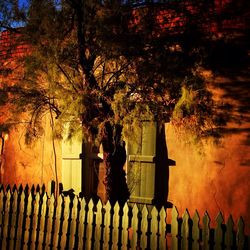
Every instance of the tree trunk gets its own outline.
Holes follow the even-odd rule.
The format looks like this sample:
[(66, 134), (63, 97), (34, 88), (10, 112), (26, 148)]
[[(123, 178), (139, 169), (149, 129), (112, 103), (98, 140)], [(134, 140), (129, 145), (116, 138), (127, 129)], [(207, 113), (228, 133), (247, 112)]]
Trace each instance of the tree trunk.
[(106, 190), (106, 197), (112, 205), (117, 201), (123, 205), (128, 199), (130, 194), (128, 188), (126, 181), (126, 174), (123, 168), (126, 161), (126, 155), (125, 142), (121, 138), (122, 126), (118, 125), (117, 124), (113, 126), (107, 121), (104, 128), (102, 141), (104, 157), (104, 162), (106, 170), (106, 174), (104, 182)]

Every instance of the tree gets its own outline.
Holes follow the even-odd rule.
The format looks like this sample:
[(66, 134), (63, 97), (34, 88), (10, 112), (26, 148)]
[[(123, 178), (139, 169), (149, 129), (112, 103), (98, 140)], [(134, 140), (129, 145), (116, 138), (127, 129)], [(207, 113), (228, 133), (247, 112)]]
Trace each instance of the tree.
[[(26, 136), (28, 142), (35, 137), (39, 137), (43, 131), (40, 123), (42, 116), (46, 113), (50, 113), (53, 123), (54, 136), (61, 136), (63, 132), (65, 123), (69, 122), (68, 136), (72, 137), (78, 133), (93, 144), (103, 145), (105, 166), (107, 171), (105, 181), (107, 197), (112, 202), (116, 201), (125, 202), (129, 196), (129, 191), (127, 187), (123, 168), (126, 158), (125, 144), (122, 137), (127, 134), (135, 134), (136, 128), (141, 126), (141, 121), (157, 121), (159, 125), (171, 120), (179, 125), (188, 123), (196, 134), (207, 127), (212, 118), (212, 103), (211, 96), (199, 72), (202, 62), (202, 45), (204, 40), (209, 37), (201, 32), (201, 26), (204, 20), (202, 9), (208, 3), (203, 1), (195, 15), (185, 4), (177, 3), (169, 6), (170, 18), (164, 22), (157, 22), (159, 7), (143, 8), (133, 12), (130, 6), (121, 5), (120, 1), (104, 1), (64, 0), (60, 1), (44, 0), (30, 0), (26, 9), (20, 9), (16, 1), (6, 0), (2, 5), (2, 15), (3, 19), (1, 23), (3, 28), (19, 34), (17, 44), (29, 44), (29, 49), (26, 54), (18, 58), (15, 63), (22, 65), (24, 72), (16, 77), (15, 83), (1, 85), (1, 93), (9, 95), (6, 101), (12, 105), (12, 114), (15, 118), (24, 113), (30, 118)], [(13, 29), (12, 22), (24, 24), (23, 28)], [(175, 17), (179, 17), (177, 24), (173, 21)], [(139, 14), (139, 23), (134, 18)], [(173, 28), (168, 27), (172, 22)], [(10, 13), (9, 9), (16, 11)]]

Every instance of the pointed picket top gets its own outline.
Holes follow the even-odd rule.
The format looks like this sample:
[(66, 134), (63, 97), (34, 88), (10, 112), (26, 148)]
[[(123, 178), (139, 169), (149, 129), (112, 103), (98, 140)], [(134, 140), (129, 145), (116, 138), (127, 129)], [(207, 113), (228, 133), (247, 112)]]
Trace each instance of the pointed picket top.
[(67, 220), (69, 218), (70, 204), (70, 198), (71, 197), (67, 196), (65, 197), (64, 198), (64, 208), (65, 206), (64, 213), (64, 220)]
[(160, 236), (159, 243), (159, 249), (166, 249), (166, 209), (163, 207), (162, 207), (159, 213), (160, 218), (159, 225), (159, 238)]
[(172, 209), (171, 215), (172, 217), (171, 226), (171, 230), (172, 238), (173, 236), (175, 240), (178, 235), (178, 222), (179, 214), (177, 208), (175, 206)]
[(152, 217), (155, 216), (157, 217), (158, 215), (158, 211), (156, 207), (154, 206), (151, 211), (151, 215)]
[(48, 204), (48, 197), (46, 193), (42, 196), (41, 200), (42, 198), (42, 202), (41, 215), (42, 213), (45, 217), (46, 213), (46, 209)]
[(88, 205), (88, 209), (92, 211), (93, 211), (94, 205), (94, 203), (92, 197), (89, 201)]
[(91, 249), (91, 242), (93, 226), (93, 219), (94, 211), (93, 213), (94, 203), (92, 198), (91, 198), (88, 203), (87, 219), (86, 232), (86, 246), (85, 244), (86, 249)]
[(192, 219), (193, 223), (192, 230), (192, 240), (193, 238), (192, 245), (192, 249), (195, 250), (199, 250), (199, 244), (200, 234), (200, 230), (199, 226), (200, 218), (197, 210), (196, 210)]
[(233, 243), (234, 234), (233, 230), (234, 228), (234, 224), (233, 220), (232, 215), (230, 215), (227, 221), (226, 226), (225, 241), (225, 245), (227, 250), (233, 249), (233, 247), (234, 241)]
[(204, 250), (209, 249), (209, 245), (210, 229), (210, 221), (211, 221), (209, 216), (207, 212), (208, 211), (206, 211), (203, 217), (203, 221), (202, 219), (203, 224), (202, 235), (203, 246)]
[(129, 217), (128, 212), (129, 214), (129, 208), (127, 203), (127, 201), (123, 207), (122, 225), (122, 249), (127, 249), (128, 239), (128, 233), (129, 221)]
[(242, 217), (240, 217), (240, 218), (237, 225), (236, 243), (237, 247), (238, 250), (243, 250), (244, 248), (245, 242), (245, 238), (244, 231), (245, 225)]
[(46, 210), (49, 205), (48, 203), (47, 194), (45, 193), (41, 195), (41, 204), (40, 221), (38, 227), (38, 234), (37, 243), (38, 241), (37, 249), (42, 249), (43, 241), (45, 234), (45, 228), (46, 214)]
[(20, 197), (19, 204), (19, 211), (17, 224), (18, 228), (16, 235), (16, 249), (20, 249), (21, 248), (21, 244), (22, 230), (23, 232), (22, 228), (24, 213), (25, 196), (24, 192), (20, 193), (20, 188), (19, 186), (19, 191), (18, 196)]
[(119, 234), (119, 218), (120, 220), (119, 215), (120, 207), (118, 201), (115, 204), (114, 208), (113, 223), (113, 230), (112, 234), (113, 238), (112, 237), (113, 244), (113, 248), (111, 249), (116, 249), (118, 248)]
[(38, 230), (37, 229), (39, 225), (38, 224), (38, 216), (39, 210), (40, 198), (40, 194), (38, 193), (36, 193), (35, 198), (34, 202), (33, 200), (34, 206), (32, 216), (33, 220), (32, 218), (32, 222), (31, 239), (31, 249), (35, 249), (36, 238)]
[(224, 220), (223, 216), (221, 212), (220, 211), (216, 218), (217, 225), (215, 229), (215, 250), (218, 249), (218, 250), (222, 249), (223, 243), (223, 232), (222, 227), (223, 227), (222, 225), (224, 221)]
[(198, 211), (196, 210), (193, 216), (192, 221), (193, 219), (193, 224), (198, 224), (199, 226), (200, 218)]
[(78, 207), (79, 201), (77, 196), (74, 196), (74, 198), (72, 204), (72, 212), (71, 217), (75, 219), (77, 218)]
[(94, 249), (99, 249), (97, 250), (101, 249), (101, 243), (102, 227), (102, 203), (100, 199), (99, 199), (97, 204), (96, 207), (96, 219), (95, 224), (96, 224), (95, 228), (94, 245)]
[[(65, 196), (67, 197), (64, 197), (64, 210), (62, 214), (62, 219), (61, 224), (62, 222), (62, 228), (66, 230), (62, 230), (59, 241), (60, 241), (60, 248), (64, 249), (66, 248), (67, 240), (67, 231), (69, 219), (70, 207), (70, 200), (69, 196)], [(74, 239), (74, 236), (76, 235), (71, 235), (71, 239)], [(70, 222), (73, 224), (73, 221)]]
[(15, 231), (18, 226), (16, 224), (17, 217), (18, 205), (18, 195), (17, 190), (12, 189), (13, 194), (12, 197), (13, 197), (12, 208), (12, 212), (10, 224), (9, 241), (9, 249), (14, 249), (15, 233)]
[(128, 203), (127, 204), (127, 201), (123, 207), (123, 215), (127, 216), (129, 211)]
[(27, 211), (29, 215), (31, 212), (32, 205), (33, 201), (33, 198), (32, 193), (29, 193), (28, 200), (28, 206), (27, 206), (28, 208)]
[(217, 225), (221, 225), (224, 221), (224, 218), (222, 213), (220, 211), (216, 218)]
[(80, 213), (86, 214), (85, 213), (86, 205), (86, 201), (84, 197), (83, 197), (80, 202)]
[(172, 218), (177, 219), (179, 218), (179, 214), (177, 209), (176, 206), (173, 206), (171, 214), (172, 214)]
[[(52, 194), (49, 198), (49, 202), (50, 206), (52, 203), (54, 206), (55, 200), (54, 194), (53, 196)], [(48, 198), (48, 193), (47, 196)]]
[(103, 241), (104, 241), (103, 245), (103, 249), (108, 249), (109, 247), (110, 232), (111, 220), (111, 205), (109, 201), (105, 204), (104, 209), (104, 234)]
[(152, 234), (150, 236), (150, 249), (157, 249), (157, 239), (158, 223), (158, 211), (155, 206), (154, 206), (152, 210), (151, 211), (151, 228)]
[(141, 249), (147, 249), (147, 240), (148, 224), (148, 218), (149, 214), (148, 207), (145, 205), (144, 204), (142, 211), (141, 229), (141, 241), (140, 245)]
[(119, 214), (120, 207), (118, 201), (117, 201), (114, 206), (114, 214)]
[(122, 227), (126, 230), (128, 229), (129, 215), (128, 216), (129, 210), (129, 208), (127, 202), (126, 202), (123, 208), (122, 224)]
[(60, 207), (61, 209), (63, 202), (63, 198), (60, 194), (60, 197), (59, 195), (57, 199), (55, 199), (57, 207), (57, 208)]
[[(103, 208), (101, 200), (99, 200), (96, 206), (97, 211), (96, 214), (96, 223), (100, 228), (102, 221), (102, 208)], [(98, 230), (100, 231), (101, 229), (99, 228)]]
[(132, 212), (133, 216), (135, 213), (136, 215), (137, 216), (139, 209), (138, 210), (138, 205), (135, 203), (133, 207)]
[(183, 220), (182, 221), (181, 229), (182, 243), (182, 249), (187, 249), (188, 247), (189, 230), (189, 224), (190, 216), (188, 210), (186, 209), (182, 217)]
[(131, 225), (132, 229), (132, 236), (131, 245), (131, 249), (136, 249), (137, 245), (138, 235), (138, 214), (139, 210), (137, 204), (134, 204), (132, 211), (132, 221)]
[(69, 234), (70, 232), (69, 245), (69, 249), (73, 249), (74, 248), (76, 232), (77, 217), (78, 211), (78, 197), (76, 196), (74, 196), (72, 203), (72, 207), (71, 218), (70, 227)]
[(110, 212), (112, 206), (111, 205), (110, 201), (109, 201), (105, 204), (104, 208), (107, 213), (107, 211)]
[[(9, 200), (8, 205), (9, 206), (10, 206), (10, 202), (12, 194), (11, 193), (11, 189), (8, 189), (6, 197), (7, 199), (8, 202)], [(7, 203), (7, 202), (6, 201), (6, 203)]]
[(187, 223), (189, 222), (187, 221), (191, 218), (190, 217), (188, 210), (186, 209), (182, 217), (183, 221), (182, 224)]
[(84, 242), (83, 238), (84, 236), (85, 222), (86, 206), (86, 201), (84, 197), (83, 197), (80, 202), (80, 206), (79, 219), (79, 224), (78, 241), (79, 239), (78, 245), (78, 249), (83, 249), (84, 247)]

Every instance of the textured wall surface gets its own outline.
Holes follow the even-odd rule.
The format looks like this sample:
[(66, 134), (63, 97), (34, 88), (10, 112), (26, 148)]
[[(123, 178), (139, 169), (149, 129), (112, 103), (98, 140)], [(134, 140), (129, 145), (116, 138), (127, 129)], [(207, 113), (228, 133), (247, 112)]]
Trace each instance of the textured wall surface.
[(174, 131), (173, 127), (168, 124), (166, 129), (168, 150), (169, 157), (176, 161), (176, 167), (170, 167), (169, 192), (168, 200), (178, 207), (181, 214), (187, 207), (192, 214), (197, 209), (202, 214), (207, 210), (213, 220), (220, 209), (226, 218), (232, 213), (234, 219), (238, 219), (241, 215), (246, 223), (248, 234), (250, 231), (250, 216), (249, 212), (250, 206), (250, 197), (249, 195), (250, 185), (250, 120), (249, 105), (250, 95), (249, 91), (250, 77), (240, 75), (233, 80), (226, 77), (218, 77), (213, 83), (214, 98), (226, 105), (230, 105), (227, 110), (223, 111), (225, 116), (229, 116), (227, 126), (221, 127), (220, 131), (222, 136), (217, 142), (210, 140), (203, 144), (203, 149), (194, 145), (186, 144)]

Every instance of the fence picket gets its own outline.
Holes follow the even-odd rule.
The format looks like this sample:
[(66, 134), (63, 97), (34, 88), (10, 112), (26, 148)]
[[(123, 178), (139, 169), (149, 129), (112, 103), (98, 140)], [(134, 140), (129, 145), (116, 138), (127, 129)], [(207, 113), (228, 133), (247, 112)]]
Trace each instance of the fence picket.
[(119, 215), (120, 207), (118, 202), (117, 201), (114, 207), (113, 224), (113, 228), (112, 237), (113, 235), (112, 242), (112, 249), (116, 250), (117, 248), (118, 250), (119, 236), (119, 217), (120, 217)]
[(132, 230), (132, 234), (131, 247), (132, 249), (136, 249), (137, 247), (138, 237), (139, 223), (138, 216), (139, 210), (137, 205), (136, 203), (133, 207), (132, 212), (132, 226), (131, 224)]
[(10, 227), (10, 240), (9, 249), (14, 249), (15, 237), (16, 237), (15, 232), (16, 234), (17, 222), (16, 224), (18, 216), (17, 214), (18, 208), (18, 195), (17, 190), (12, 191), (14, 192), (12, 196), (13, 197), (12, 210), (11, 220)]
[[(55, 199), (53, 193), (48, 200), (48, 206), (47, 219), (46, 217), (47, 223), (47, 227), (45, 237), (45, 249), (50, 247), (53, 243), (52, 241), (53, 237), (53, 236), (52, 232), (54, 223), (53, 223), (55, 208)], [(47, 198), (47, 195), (46, 196)]]
[(9, 189), (6, 196), (6, 202), (4, 212), (4, 219), (3, 226), (4, 226), (3, 230), (3, 234), (2, 243), (3, 249), (7, 249), (7, 245), (9, 240), (8, 238), (9, 234), (8, 236), (9, 220), (10, 215), (11, 201), (11, 192)]
[(197, 211), (197, 209), (194, 215), (192, 221), (193, 219), (192, 234), (192, 240), (193, 238), (192, 245), (192, 250), (199, 250), (199, 245), (200, 235), (199, 222), (200, 220), (199, 215)]
[(141, 229), (141, 243), (140, 245), (142, 249), (146, 249), (147, 248), (148, 240), (147, 241), (148, 237), (148, 213), (149, 215), (148, 209), (146, 205), (144, 205), (142, 210), (142, 214)]
[(210, 220), (209, 216), (207, 212), (206, 211), (203, 217), (203, 223), (202, 238), (203, 248), (204, 250), (208, 250), (209, 249), (209, 245), (210, 231)]
[(56, 210), (55, 214), (54, 223), (53, 228), (54, 226), (54, 232), (52, 242), (52, 248), (56, 248), (57, 247), (59, 242), (58, 242), (60, 230), (61, 218), (62, 214), (62, 210), (63, 200), (62, 196), (59, 196), (56, 201)]
[(233, 239), (234, 239), (233, 229), (234, 225), (234, 223), (231, 215), (230, 215), (227, 222), (226, 227), (225, 241), (226, 249), (229, 250), (233, 249), (234, 243)]
[(223, 249), (223, 234), (222, 225), (224, 221), (224, 219), (222, 213), (220, 212), (216, 218), (217, 225), (215, 229), (215, 250), (219, 250)]
[(187, 209), (186, 209), (184, 213), (182, 219), (183, 217), (181, 228), (181, 234), (182, 240), (181, 247), (182, 245), (181, 249), (186, 250), (188, 249), (189, 237), (189, 224), (190, 216)]
[(242, 218), (241, 216), (238, 222), (238, 224), (236, 239), (237, 249), (239, 250), (243, 250), (244, 248), (245, 243), (244, 228), (245, 226)]
[(103, 249), (109, 249), (109, 247), (111, 235), (110, 230), (111, 232), (111, 205), (109, 201), (108, 201), (105, 206), (104, 221), (104, 238)]
[[(67, 196), (60, 195), (55, 199), (53, 194), (49, 199), (45, 192), (38, 187), (35, 189), (33, 186), (28, 196), (28, 185), (25, 190), (7, 187), (6, 191), (0, 188), (0, 249), (84, 249), (139, 249), (154, 249), (163, 250), (167, 248), (166, 233), (166, 229), (170, 226), (166, 222), (166, 211), (164, 207), (159, 210), (153, 205), (150, 214), (147, 205), (142, 206), (142, 211), (140, 211), (138, 205), (134, 204), (131, 215), (130, 207), (126, 202), (122, 208), (117, 201), (113, 208), (108, 201), (104, 207), (99, 199), (95, 207), (93, 200), (91, 199), (87, 206), (84, 198), (80, 200), (76, 195), (73, 200)], [(239, 250), (248, 249), (248, 245), (247, 237), (244, 233), (244, 223), (242, 218), (239, 219), (237, 227), (237, 233), (234, 229), (234, 224), (232, 216), (229, 217), (225, 225), (221, 211), (216, 218), (216, 228), (210, 228), (210, 219), (207, 211), (203, 216), (201, 224), (197, 210), (191, 220), (187, 209), (180, 220), (176, 207), (173, 207), (172, 212), (171, 232), (172, 238), (170, 246), (172, 250), (185, 249), (193, 249), (191, 250), (206, 249), (235, 249)]]
[(94, 248), (94, 249), (98, 250), (101, 249), (102, 241), (101, 243), (102, 237), (102, 232), (103, 234), (102, 225), (102, 204), (100, 200), (99, 200), (97, 204), (96, 219), (95, 235)]
[(93, 224), (94, 214), (93, 207), (94, 209), (94, 204), (92, 199), (91, 198), (88, 204), (87, 220), (86, 233), (86, 244), (85, 249), (91, 249), (92, 234), (94, 225)]
[(167, 245), (166, 247), (166, 211), (164, 207), (161, 208), (163, 209), (161, 209), (159, 214), (160, 218), (159, 225), (159, 249), (163, 249), (162, 250), (166, 249)]
[(84, 249), (84, 241), (85, 243), (84, 239), (85, 227), (85, 222), (86, 206), (86, 202), (84, 198), (82, 198), (80, 205), (79, 223), (78, 228), (78, 249)]
[(67, 237), (67, 233), (69, 218), (70, 206), (69, 208), (70, 203), (70, 199), (68, 195), (67, 197), (64, 197), (63, 206), (64, 206), (63, 209), (62, 218), (61, 216), (62, 229), (60, 237), (60, 240), (57, 246), (62, 249), (66, 249)]
[(40, 198), (41, 200), (41, 207), (40, 222), (38, 226), (38, 235), (37, 242), (38, 246), (37, 249), (42, 249), (44, 236), (45, 236), (45, 224), (46, 216), (47, 200), (47, 195), (46, 193)]
[(121, 241), (122, 245), (121, 248), (123, 249), (127, 249), (128, 247), (128, 235), (129, 221), (129, 217), (128, 212), (129, 214), (129, 208), (127, 203), (126, 202), (123, 208), (122, 225), (122, 243)]
[(176, 207), (174, 206), (172, 210), (172, 215), (171, 230), (172, 238), (171, 245), (171, 249), (173, 250), (177, 250), (178, 248), (178, 239), (179, 235), (178, 226), (178, 219), (179, 215)]
[(20, 196), (19, 211), (17, 227), (19, 228), (17, 228), (16, 245), (16, 249), (21, 249), (21, 248), (23, 241), (22, 237), (23, 235), (23, 222), (24, 218), (25, 202), (25, 194), (22, 190)]
[(38, 222), (39, 208), (40, 198), (40, 194), (38, 193), (37, 192), (35, 197), (34, 204), (34, 210), (32, 214), (32, 218), (31, 233), (31, 247), (30, 245), (31, 250), (35, 249), (36, 239), (38, 232)]
[(32, 209), (32, 205), (33, 199), (31, 191), (28, 197), (27, 208), (27, 209), (25, 217), (25, 229), (24, 238), (23, 247), (24, 249), (28, 249), (29, 245), (29, 238), (31, 230), (32, 225), (31, 223)]
[(70, 231), (69, 244), (69, 249), (74, 249), (76, 233), (77, 213), (78, 215), (78, 199), (75, 195), (73, 202), (72, 203), (72, 208), (71, 219), (70, 228), (69, 233)]
[(157, 249), (157, 240), (158, 236), (157, 238), (158, 230), (158, 212), (156, 208), (157, 207), (153, 207), (153, 209), (151, 211), (151, 227), (150, 244), (150, 249)]

